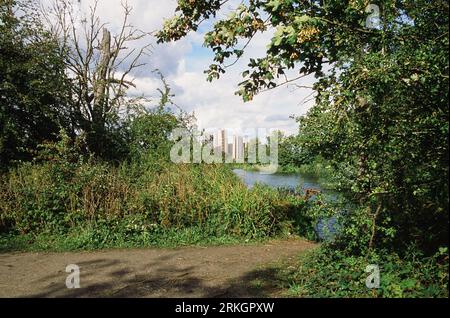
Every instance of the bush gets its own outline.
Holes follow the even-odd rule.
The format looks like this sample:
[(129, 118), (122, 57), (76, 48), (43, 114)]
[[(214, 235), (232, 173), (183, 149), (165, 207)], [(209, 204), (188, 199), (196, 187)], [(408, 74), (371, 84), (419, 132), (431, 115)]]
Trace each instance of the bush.
[[(425, 257), (417, 251), (417, 248), (412, 248), (403, 256), (387, 251), (378, 251), (367, 257), (342, 253), (331, 246), (324, 246), (305, 255), (300, 259), (297, 270), (286, 279), (290, 283), (291, 291), (295, 291), (295, 296), (306, 297), (401, 297), (407, 298), (416, 297), (448, 297), (448, 252), (446, 248), (442, 248), (438, 253), (431, 257)], [(366, 287), (366, 280), (370, 273), (366, 272), (366, 267), (369, 263), (379, 265), (380, 273), (380, 288), (370, 289)]]
[[(63, 160), (21, 165), (0, 177), (0, 224), (4, 233), (27, 235), (33, 241), (43, 235), (72, 237), (73, 244), (67, 243), (70, 248), (95, 248), (115, 245), (120, 246), (130, 241), (136, 246), (150, 245), (166, 234), (191, 230), (205, 233), (203, 237), (261, 239), (292, 231), (291, 213), (300, 213), (305, 201), (263, 186), (248, 189), (227, 167), (211, 165), (177, 165), (160, 161), (152, 161), (144, 163), (124, 163), (118, 167), (93, 161), (69, 163)], [(153, 167), (145, 171), (144, 166)], [(75, 242), (84, 242), (84, 246)]]

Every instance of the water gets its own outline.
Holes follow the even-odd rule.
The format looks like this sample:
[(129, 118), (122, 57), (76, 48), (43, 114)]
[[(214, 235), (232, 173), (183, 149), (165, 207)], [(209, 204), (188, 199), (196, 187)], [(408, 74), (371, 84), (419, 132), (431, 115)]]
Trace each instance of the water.
[[(234, 169), (233, 171), (249, 188), (253, 187), (256, 183), (266, 184), (274, 188), (282, 188), (297, 191), (300, 189), (304, 191), (308, 189), (319, 190), (326, 199), (337, 200), (338, 196), (338, 193), (321, 187), (317, 179), (311, 176), (298, 173), (286, 173), (262, 174), (257, 171), (249, 171), (241, 169)], [(326, 240), (331, 239), (337, 231), (338, 227), (336, 217), (320, 219), (316, 225), (316, 232), (320, 239)], [(315, 196), (310, 199), (314, 200)]]
[(274, 188), (284, 188), (295, 191), (300, 189), (304, 191), (308, 189), (318, 190), (326, 196), (335, 200), (338, 194), (335, 192), (324, 188), (320, 186), (318, 179), (311, 176), (298, 173), (286, 173), (264, 174), (257, 171), (248, 171), (241, 169), (234, 169), (233, 171), (249, 188), (253, 187), (256, 183), (260, 183), (268, 185)]

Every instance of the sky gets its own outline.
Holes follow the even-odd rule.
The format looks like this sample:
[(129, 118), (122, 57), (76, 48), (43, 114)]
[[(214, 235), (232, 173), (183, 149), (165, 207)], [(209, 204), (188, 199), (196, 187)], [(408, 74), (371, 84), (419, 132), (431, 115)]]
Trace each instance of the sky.
[[(156, 45), (155, 37), (150, 37), (145, 40), (152, 43), (152, 54), (145, 58), (146, 65), (135, 71), (133, 75), (136, 86), (129, 93), (157, 97), (156, 89), (162, 86), (158, 76), (153, 70), (160, 69), (175, 96), (172, 100), (185, 111), (194, 112), (199, 127), (207, 129), (227, 128), (237, 130), (257, 128), (267, 128), (283, 130), (288, 134), (297, 133), (298, 124), (290, 116), (304, 115), (312, 105), (311, 90), (287, 85), (259, 94), (250, 102), (244, 103), (241, 97), (234, 94), (242, 80), (241, 74), (244, 70), (250, 57), (263, 57), (272, 32), (257, 35), (247, 48), (243, 57), (218, 80), (207, 82), (203, 72), (212, 63), (213, 55), (210, 49), (203, 47), (203, 36), (208, 30), (213, 21), (202, 24), (197, 32), (192, 32), (179, 41)], [(150, 32), (160, 30), (164, 19), (172, 16), (176, 7), (176, 0), (128, 0), (128, 4), (133, 8), (130, 18), (131, 24), (143, 31)], [(118, 30), (123, 18), (123, 10), (120, 0), (98, 0), (98, 14), (102, 22), (107, 22), (112, 35)], [(241, 1), (231, 0), (219, 14), (218, 18), (225, 17), (230, 10), (237, 7)], [(84, 12), (95, 0), (81, 0), (77, 11)], [(313, 82), (313, 78), (306, 78), (296, 84), (310, 86)]]

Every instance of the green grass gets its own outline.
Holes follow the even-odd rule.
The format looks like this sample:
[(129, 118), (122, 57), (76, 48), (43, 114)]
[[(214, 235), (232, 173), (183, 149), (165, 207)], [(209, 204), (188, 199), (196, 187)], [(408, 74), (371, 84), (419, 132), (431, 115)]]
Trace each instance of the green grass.
[(50, 234), (43, 233), (36, 235), (25, 234), (21, 235), (7, 234), (0, 235), (0, 253), (19, 251), (29, 252), (46, 251), (58, 252), (73, 251), (87, 251), (101, 249), (132, 248), (174, 248), (186, 246), (211, 246), (245, 244), (251, 245), (266, 241), (268, 239), (244, 239), (240, 237), (226, 236), (207, 236), (201, 228), (192, 227), (180, 230), (168, 230), (162, 233), (139, 236), (133, 237), (129, 239), (119, 236), (109, 240), (110, 234), (105, 233), (98, 235), (98, 229), (93, 228), (74, 230), (66, 235)]
[[(302, 297), (339, 298), (356, 297), (360, 298), (377, 297), (393, 298), (438, 297), (448, 298), (448, 259), (443, 254), (430, 257), (425, 257), (415, 252), (401, 256), (392, 252), (383, 252), (379, 251), (368, 258), (364, 256), (344, 255), (336, 251), (331, 251), (322, 246), (318, 249), (307, 252), (299, 257), (295, 270), (287, 271), (285, 265), (277, 268), (280, 286), (285, 286), (284, 293), (289, 296)], [(367, 289), (365, 282), (369, 274), (365, 271), (368, 264), (377, 264), (380, 269), (380, 288)]]
[(299, 220), (306, 205), (306, 200), (261, 185), (248, 189), (227, 166), (215, 165), (178, 165), (162, 162), (123, 164), (118, 167), (100, 163), (63, 163), (25, 164), (0, 177), (0, 250), (68, 250), (157, 246), (164, 247), (205, 244), (226, 244), (257, 241), (294, 232), (295, 220)]
[[(251, 283), (251, 287), (261, 291), (263, 297), (286, 297), (321, 298), (448, 298), (448, 256), (446, 259), (445, 253), (429, 257), (425, 257), (416, 251), (400, 256), (392, 252), (381, 252), (371, 255), (367, 260), (365, 256), (344, 255), (337, 251), (330, 250), (327, 246), (323, 245), (318, 248), (300, 254), (296, 260), (286, 260), (263, 266), (254, 272)], [(380, 268), (380, 288), (367, 288), (365, 282), (369, 274), (365, 271), (367, 264), (378, 264)]]

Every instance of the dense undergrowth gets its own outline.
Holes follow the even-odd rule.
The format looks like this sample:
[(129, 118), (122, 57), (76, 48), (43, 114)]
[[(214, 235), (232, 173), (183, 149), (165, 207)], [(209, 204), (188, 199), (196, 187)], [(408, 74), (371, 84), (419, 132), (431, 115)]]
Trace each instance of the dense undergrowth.
[[(324, 245), (319, 249), (308, 252), (300, 257), (294, 270), (289, 271), (285, 268), (280, 269), (279, 280), (283, 282), (289, 296), (302, 297), (383, 297), (393, 298), (432, 297), (443, 297), (448, 298), (448, 251), (443, 249), (432, 256), (424, 257), (417, 249), (412, 248), (402, 255), (388, 251), (378, 251), (367, 256), (359, 256), (343, 253), (331, 245)], [(367, 288), (366, 281), (371, 273), (367, 268), (367, 264), (373, 264), (378, 266), (380, 273), (380, 279), (379, 288)]]
[[(22, 1), (8, 0), (0, 4), (0, 250), (68, 250), (118, 247), (169, 246), (247, 242), (293, 233), (317, 240), (317, 224), (327, 225), (331, 217), (338, 228), (317, 251), (303, 257), (287, 277), (291, 293), (301, 297), (448, 297), (449, 172), (448, 51), (448, 2), (412, 1), (383, 1), (383, 27), (360, 32), (354, 29), (368, 18), (364, 2), (353, 1), (337, 6), (335, 2), (257, 1), (250, 6), (242, 5), (232, 19), (216, 21), (221, 26), (206, 33), (205, 44), (214, 50), (218, 64), (211, 65), (208, 79), (219, 78), (225, 57), (232, 57), (231, 50), (244, 29), (249, 36), (266, 29), (264, 21), (258, 19), (262, 11), (270, 14), (272, 26), (278, 28), (268, 46), (267, 56), (252, 60), (237, 93), (249, 102), (260, 91), (278, 86), (273, 80), (294, 67), (303, 75), (315, 73), (315, 103), (304, 116), (298, 118), (299, 134), (280, 139), (279, 155), (280, 171), (315, 175), (323, 187), (335, 189), (346, 196), (343, 204), (330, 203), (319, 197), (309, 202), (305, 196), (258, 185), (248, 190), (227, 167), (216, 165), (180, 165), (171, 163), (168, 157), (173, 141), (170, 137), (174, 128), (192, 129), (195, 124), (189, 114), (173, 114), (170, 88), (162, 76), (159, 105), (148, 105), (148, 100), (127, 96), (128, 80), (117, 81), (113, 75), (131, 53), (126, 51), (130, 45), (121, 45), (123, 61), (114, 59), (108, 70), (101, 69), (105, 63), (88, 63), (105, 57), (99, 38), (93, 38), (84, 58), (77, 48), (86, 46), (76, 40), (62, 43), (45, 26), (35, 8)], [(220, 8), (213, 2), (200, 6), (198, 1), (182, 1), (181, 11), (156, 34), (160, 42), (178, 40), (200, 19), (211, 16)], [(365, 270), (370, 263), (380, 267), (380, 288), (367, 288), (364, 281), (369, 275)], [(334, 61), (325, 73), (321, 65), (327, 61)], [(239, 48), (233, 52), (240, 57), (243, 51)], [(98, 23), (98, 35), (105, 34)], [(96, 24), (95, 9), (90, 16)], [(103, 78), (98, 74), (109, 74), (113, 77)], [(68, 133), (57, 136), (60, 129)]]
[(171, 246), (189, 244), (232, 242), (269, 238), (293, 231), (292, 217), (296, 213), (300, 213), (306, 202), (300, 197), (282, 193), (260, 185), (249, 190), (227, 167), (210, 165), (177, 165), (161, 161), (143, 163), (124, 163), (117, 167), (105, 163), (83, 162), (71, 163), (57, 162), (22, 165), (1, 176), (0, 191), (0, 213), (2, 232), (1, 249), (51, 249), (64, 250), (135, 246)]

